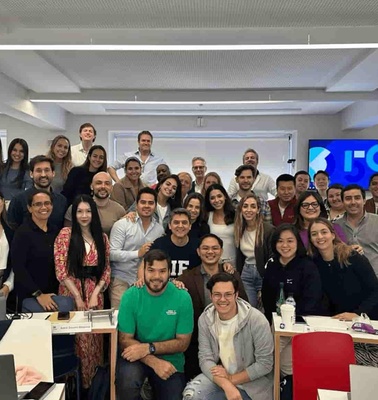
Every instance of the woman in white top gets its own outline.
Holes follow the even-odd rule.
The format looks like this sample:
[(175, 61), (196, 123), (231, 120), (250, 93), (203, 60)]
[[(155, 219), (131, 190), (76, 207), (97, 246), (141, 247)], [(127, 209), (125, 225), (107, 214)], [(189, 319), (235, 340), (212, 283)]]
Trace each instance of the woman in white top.
[(14, 274), (11, 268), (10, 259), (10, 248), (13, 237), (13, 232), (6, 222), (6, 217), (5, 200), (3, 195), (0, 191), (0, 296), (8, 297), (9, 292), (13, 291), (14, 283)]
[(58, 135), (53, 139), (47, 156), (54, 160), (55, 175), (51, 185), (54, 191), (58, 193), (62, 192), (65, 181), (66, 182), (68, 175), (70, 171), (73, 167), (71, 153), (71, 148), (69, 139), (63, 135)]
[(250, 303), (253, 307), (257, 307), (261, 297), (262, 279), (266, 262), (267, 262), (271, 255), (271, 245), (270, 247), (271, 236), (274, 230), (273, 226), (267, 223), (263, 222), (263, 216), (261, 212), (260, 200), (254, 193), (250, 193), (241, 199), (236, 209), (235, 228), (235, 242), (237, 249), (237, 258), (236, 267), (241, 277)]
[(155, 214), (158, 218), (158, 222), (162, 225), (165, 230), (167, 227), (171, 210), (177, 208), (182, 207), (181, 200), (182, 195), (181, 192), (181, 183), (179, 177), (176, 175), (170, 175), (161, 180), (158, 185), (156, 189), (157, 193), (157, 205), (156, 209)]
[(207, 190), (205, 196), (205, 207), (208, 214), (208, 224), (210, 228), (210, 232), (216, 235), (222, 239), (224, 244), (223, 247), (222, 261), (230, 262), (234, 267), (236, 262), (236, 249), (234, 239), (234, 227), (235, 211), (230, 199), (224, 187), (219, 184), (212, 184)]

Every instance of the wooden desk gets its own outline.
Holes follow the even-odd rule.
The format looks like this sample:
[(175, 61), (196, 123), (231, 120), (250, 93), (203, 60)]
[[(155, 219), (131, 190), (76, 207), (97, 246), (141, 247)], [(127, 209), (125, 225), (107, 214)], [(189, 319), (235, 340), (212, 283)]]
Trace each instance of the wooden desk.
[[(53, 390), (45, 399), (46, 400), (65, 400), (65, 385), (63, 384), (56, 384)], [(23, 386), (18, 386), (17, 390), (19, 391), (17, 392), (27, 392), (31, 390), (35, 385), (27, 385)]]
[[(357, 343), (363, 343), (378, 344), (378, 336), (364, 333), (360, 333), (350, 330), (352, 323), (348, 322), (335, 320), (329, 317), (314, 316), (310, 317), (304, 317), (308, 325), (302, 324), (295, 324), (292, 329), (280, 329), (281, 318), (275, 313), (273, 313), (273, 322), (272, 326), (273, 330), (275, 351), (274, 370), (274, 400), (280, 400), (280, 337), (292, 337), (298, 334), (317, 331), (334, 332), (345, 333), (351, 335), (354, 342)], [(378, 321), (371, 321), (371, 323), (375, 329), (378, 329)]]
[[(116, 311), (114, 318), (114, 323), (115, 324), (111, 325), (108, 317), (97, 317), (93, 319), (91, 332), (83, 331), (83, 333), (94, 334), (110, 334), (110, 400), (116, 400), (115, 383), (115, 377), (117, 354), (117, 340), (118, 336), (117, 325), (117, 321), (118, 311)], [(84, 312), (80, 311), (75, 312), (75, 316), (68, 322), (65, 323), (68, 325), (70, 323), (74, 324), (83, 323), (83, 325), (87, 321), (87, 317), (84, 316)], [(32, 318), (45, 319), (52, 313), (35, 313)], [(71, 334), (80, 333), (75, 328)], [(64, 324), (65, 322), (59, 322), (59, 324)], [(67, 332), (69, 335), (69, 328)]]
[(346, 392), (337, 391), (329, 390), (318, 389), (318, 400), (348, 400), (348, 393)]

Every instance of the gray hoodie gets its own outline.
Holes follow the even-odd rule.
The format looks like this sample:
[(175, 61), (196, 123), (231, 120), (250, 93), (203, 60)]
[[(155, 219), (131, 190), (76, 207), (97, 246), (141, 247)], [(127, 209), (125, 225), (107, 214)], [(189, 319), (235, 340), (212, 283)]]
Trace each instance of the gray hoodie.
[[(269, 324), (264, 315), (245, 301), (239, 298), (237, 299), (238, 313), (238, 325), (234, 337), (234, 346), (238, 368), (238, 372), (246, 370), (251, 381), (237, 386), (242, 389), (254, 400), (273, 400), (273, 352), (274, 350), (273, 339)], [(199, 328), (199, 361), (202, 372), (212, 381), (214, 380), (210, 371), (213, 366), (220, 364), (219, 351), (219, 343), (216, 331), (216, 310), (213, 304), (209, 304), (201, 315), (198, 322)]]

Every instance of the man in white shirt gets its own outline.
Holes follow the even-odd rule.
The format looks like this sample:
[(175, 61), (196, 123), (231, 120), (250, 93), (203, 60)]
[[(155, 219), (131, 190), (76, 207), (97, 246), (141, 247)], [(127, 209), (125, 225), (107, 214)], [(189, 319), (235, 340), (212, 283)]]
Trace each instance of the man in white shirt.
[(207, 170), (206, 161), (204, 158), (200, 157), (194, 157), (192, 160), (192, 170), (195, 177), (195, 179), (192, 183), (192, 185), (191, 190), (187, 193), (191, 193), (196, 192), (201, 193), (203, 186), (205, 175)]
[(222, 272), (212, 276), (206, 285), (209, 290), (212, 303), (206, 307), (199, 319), (198, 326), (199, 353), (198, 354), (200, 366), (202, 373), (188, 383), (183, 393), (183, 399), (200, 400), (204, 399), (213, 400), (222, 398), (244, 400), (271, 400), (273, 396), (273, 339), (268, 322), (263, 314), (239, 297), (239, 282), (233, 275)]
[(163, 158), (153, 153), (151, 149), (153, 140), (152, 134), (148, 131), (143, 131), (138, 134), (138, 150), (135, 152), (124, 153), (122, 160), (116, 160), (113, 165), (108, 168), (108, 171), (112, 178), (116, 182), (120, 182), (119, 178), (116, 171), (119, 169), (124, 168), (125, 161), (130, 157), (137, 157), (141, 161), (142, 169), (141, 179), (146, 186), (151, 186), (157, 183), (157, 177), (156, 168), (161, 164), (167, 164)]
[(136, 210), (137, 214), (135, 222), (125, 218), (118, 221), (113, 225), (110, 236), (110, 256), (112, 275), (110, 287), (110, 298), (112, 307), (118, 308), (123, 294), (137, 279), (137, 275), (138, 267), (144, 255), (150, 250), (151, 246), (155, 240), (164, 234), (164, 229), (153, 217), (157, 202), (157, 194), (152, 188), (144, 188), (139, 191), (136, 200)]
[[(276, 186), (273, 178), (268, 175), (261, 173), (257, 168), (258, 163), (259, 159), (258, 153), (253, 149), (247, 149), (243, 155), (243, 164), (251, 165), (257, 169), (257, 173), (252, 189), (255, 194), (259, 196), (265, 200), (268, 200), (268, 196), (269, 192), (274, 198), (276, 195)], [(236, 194), (239, 189), (239, 187), (235, 177), (233, 177), (229, 185), (228, 192), (230, 197), (232, 197)]]
[(94, 142), (96, 137), (96, 130), (91, 123), (85, 123), (80, 126), (79, 133), (80, 138), (81, 142), (77, 145), (71, 146), (71, 152), (72, 162), (74, 166), (78, 166), (82, 165), (85, 161), (87, 157), (88, 153)]

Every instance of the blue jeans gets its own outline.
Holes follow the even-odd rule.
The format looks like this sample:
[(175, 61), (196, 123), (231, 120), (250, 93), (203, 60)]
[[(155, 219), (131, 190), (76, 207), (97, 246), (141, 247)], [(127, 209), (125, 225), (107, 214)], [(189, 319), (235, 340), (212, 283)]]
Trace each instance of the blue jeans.
[[(208, 379), (204, 374), (200, 374), (188, 383), (184, 390), (183, 395), (183, 400), (227, 400), (224, 391), (217, 385)], [(243, 390), (238, 388), (243, 400), (251, 400), (247, 393)]]
[(258, 299), (257, 294), (261, 290), (262, 286), (262, 279), (255, 265), (251, 264), (245, 264), (242, 271), (241, 278), (246, 292), (248, 297), (249, 302), (252, 306), (256, 308), (258, 303)]
[(182, 400), (182, 393), (185, 386), (185, 378), (184, 373), (176, 372), (170, 378), (166, 380), (161, 379), (154, 371), (153, 369), (139, 361), (133, 362), (129, 362), (121, 357), (118, 357), (117, 363), (116, 384), (117, 400), (140, 400), (141, 398), (140, 394), (142, 386), (147, 376), (154, 393), (154, 399), (159, 400), (167, 399), (174, 400)]

